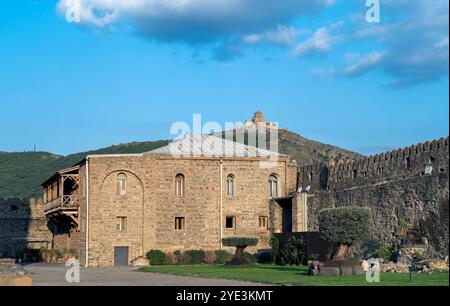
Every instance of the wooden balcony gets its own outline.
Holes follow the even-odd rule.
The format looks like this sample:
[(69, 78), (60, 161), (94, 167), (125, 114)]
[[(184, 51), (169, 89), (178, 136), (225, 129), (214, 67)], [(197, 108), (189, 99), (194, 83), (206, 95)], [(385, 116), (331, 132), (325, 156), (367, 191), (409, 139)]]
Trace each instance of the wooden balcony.
[(55, 199), (44, 204), (44, 213), (46, 214), (50, 214), (58, 212), (64, 213), (65, 212), (78, 211), (79, 205), (80, 204), (79, 200), (79, 196), (75, 195), (71, 195), (67, 196), (62, 196)]
[(79, 230), (80, 228), (80, 200), (78, 195), (71, 195), (67, 196), (62, 196), (55, 199), (44, 204), (44, 214), (50, 219), (57, 223), (68, 222), (63, 220), (67, 220), (74, 226)]
[(80, 173), (79, 175), (80, 166), (76, 166), (65, 169), (59, 171), (53, 175), (42, 184), (44, 197), (44, 213), (46, 216), (57, 224), (63, 224), (68, 222), (76, 226), (79, 230), (80, 220), (80, 191), (79, 187), (80, 183)]

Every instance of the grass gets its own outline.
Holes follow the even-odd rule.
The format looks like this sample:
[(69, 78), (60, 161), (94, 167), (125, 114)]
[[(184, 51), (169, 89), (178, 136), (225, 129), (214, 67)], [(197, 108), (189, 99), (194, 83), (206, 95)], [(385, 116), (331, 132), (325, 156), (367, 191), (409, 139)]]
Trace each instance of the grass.
[(319, 276), (313, 277), (307, 275), (307, 267), (301, 266), (289, 266), (285, 267), (270, 265), (260, 265), (244, 267), (229, 267), (221, 265), (193, 265), (189, 266), (153, 266), (140, 268), (140, 271), (156, 273), (210, 278), (219, 279), (238, 280), (277, 285), (312, 286), (449, 286), (449, 273), (413, 274), (411, 283), (409, 274), (400, 274), (382, 273), (380, 283), (367, 283), (364, 275), (358, 275), (338, 277), (331, 277)]

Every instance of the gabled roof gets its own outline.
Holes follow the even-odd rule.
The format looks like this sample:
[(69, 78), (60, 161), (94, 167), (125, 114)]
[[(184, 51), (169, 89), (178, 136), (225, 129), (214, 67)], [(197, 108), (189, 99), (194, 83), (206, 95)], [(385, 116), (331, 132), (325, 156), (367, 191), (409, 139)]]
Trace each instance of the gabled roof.
[(187, 135), (182, 139), (176, 140), (164, 147), (146, 153), (144, 154), (166, 155), (190, 157), (263, 157), (267, 158), (270, 157), (287, 156), (273, 151), (262, 149), (252, 146), (246, 145), (225, 139), (210, 135)]
[(53, 180), (58, 177), (71, 172), (78, 171), (79, 171), (81, 165), (77, 164), (76, 165), (71, 167), (60, 170), (59, 171), (55, 173), (47, 179), (41, 184), (41, 186), (45, 186), (48, 182)]

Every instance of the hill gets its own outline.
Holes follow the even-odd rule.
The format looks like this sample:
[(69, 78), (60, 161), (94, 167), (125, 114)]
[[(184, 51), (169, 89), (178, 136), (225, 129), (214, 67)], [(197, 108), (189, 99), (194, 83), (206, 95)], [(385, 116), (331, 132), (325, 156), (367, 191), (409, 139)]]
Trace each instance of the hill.
[[(51, 175), (60, 169), (71, 166), (84, 158), (89, 154), (106, 154), (139, 153), (150, 151), (166, 145), (170, 141), (164, 140), (159, 141), (139, 142), (135, 142), (117, 145), (93, 151), (78, 153), (66, 156), (60, 156), (45, 152), (0, 153), (0, 198), (23, 198), (40, 196), (41, 192), (40, 184)], [(279, 152), (291, 155), (296, 159), (299, 164), (308, 164), (325, 161), (335, 158), (340, 159), (355, 159), (361, 157), (361, 155), (333, 146), (321, 143), (307, 139), (297, 134), (284, 129), (279, 129)]]
[(352, 160), (362, 158), (363, 156), (357, 153), (353, 152), (331, 145), (325, 144), (305, 138), (288, 130), (280, 129), (279, 132), (279, 151), (285, 154), (292, 155), (296, 160), (299, 165), (307, 165), (320, 162), (328, 161), (332, 159), (345, 160)]
[(89, 154), (111, 154), (134, 153), (140, 153), (153, 150), (166, 145), (168, 141), (162, 140), (157, 141), (143, 142), (136, 142), (117, 145), (87, 152), (78, 153), (66, 156), (60, 156), (45, 152), (0, 153), (0, 198), (25, 198), (35, 196), (39, 196), (41, 192), (40, 184), (47, 178), (60, 169), (71, 166), (83, 159)]
[[(322, 143), (308, 139), (286, 129), (278, 129), (278, 152), (293, 156), (299, 165), (308, 165), (316, 163), (325, 162), (333, 159), (342, 160), (353, 160), (362, 158), (363, 155), (340, 148), (335, 146)], [(242, 143), (247, 144), (249, 143), (249, 137), (255, 143), (257, 147), (260, 147), (256, 136), (257, 130), (253, 128), (242, 128), (238, 130), (234, 130), (234, 135), (233, 140), (238, 141), (235, 134), (240, 133), (244, 135)], [(275, 149), (270, 147), (270, 129), (267, 129), (265, 149), (273, 150)], [(218, 137), (225, 137), (225, 132), (219, 132), (214, 134)]]

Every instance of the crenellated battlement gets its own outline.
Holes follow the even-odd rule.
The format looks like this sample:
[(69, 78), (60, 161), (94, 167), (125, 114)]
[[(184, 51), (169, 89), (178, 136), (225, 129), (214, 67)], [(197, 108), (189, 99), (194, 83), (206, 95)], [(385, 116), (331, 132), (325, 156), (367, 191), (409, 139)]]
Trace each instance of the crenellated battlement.
[(403, 178), (440, 173), (448, 173), (449, 167), (448, 163), (449, 145), (449, 137), (446, 137), (387, 152), (352, 161), (340, 161), (334, 160), (324, 163), (305, 166), (299, 169), (299, 185), (306, 189), (306, 186), (311, 186), (311, 190), (338, 189), (352, 188), (363, 185), (372, 184)]

